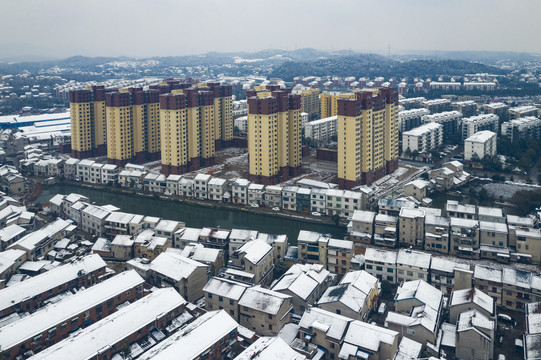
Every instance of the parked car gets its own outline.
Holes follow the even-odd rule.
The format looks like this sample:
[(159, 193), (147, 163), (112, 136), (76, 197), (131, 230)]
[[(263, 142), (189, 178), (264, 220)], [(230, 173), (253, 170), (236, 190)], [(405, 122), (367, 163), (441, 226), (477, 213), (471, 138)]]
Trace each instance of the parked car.
[(320, 216), (322, 215), (318, 212), (312, 212), (311, 215), (316, 216)]
[(275, 211), (280, 211), (280, 208), (278, 207), (273, 207), (272, 210)]
[(514, 326), (516, 325), (516, 321), (510, 316), (505, 314), (498, 314), (497, 318), (499, 323)]
[(386, 308), (386, 303), (381, 303), (378, 309), (378, 314), (382, 315), (385, 314)]

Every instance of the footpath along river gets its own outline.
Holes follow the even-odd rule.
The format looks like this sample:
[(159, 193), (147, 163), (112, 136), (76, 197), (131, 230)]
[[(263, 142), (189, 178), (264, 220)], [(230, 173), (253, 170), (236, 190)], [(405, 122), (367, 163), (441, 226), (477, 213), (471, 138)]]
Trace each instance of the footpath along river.
[[(307, 230), (325, 233), (330, 233), (333, 238), (343, 239), (346, 228), (328, 224), (321, 224), (288, 218), (256, 213), (252, 212), (226, 208), (218, 208), (188, 204), (184, 202), (165, 200), (153, 197), (139, 196), (120, 192), (104, 191), (100, 189), (66, 184), (55, 184), (44, 189), (35, 202), (46, 203), (56, 194), (62, 194), (77, 193), (89, 197), (90, 201), (100, 205), (111, 204), (121, 209), (121, 211), (160, 217), (166, 219), (182, 221), (189, 227), (220, 227), (226, 229), (238, 228), (256, 230), (263, 233), (280, 234), (287, 234), (290, 245), (296, 245), (299, 230)], [(210, 200), (208, 204), (214, 204)]]

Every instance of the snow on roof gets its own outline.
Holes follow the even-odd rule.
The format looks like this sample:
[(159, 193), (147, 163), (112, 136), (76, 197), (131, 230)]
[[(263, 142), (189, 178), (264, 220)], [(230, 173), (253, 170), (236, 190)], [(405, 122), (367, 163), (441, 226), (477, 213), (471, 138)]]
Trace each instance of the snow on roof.
[(4, 289), (0, 290), (0, 311), (19, 303), (25, 299), (30, 298), (61, 285), (79, 277), (81, 272), (85, 273), (89, 273), (99, 269), (104, 268), (106, 264), (99, 255), (92, 254), (84, 257), (76, 261), (50, 270), (44, 273), (31, 278), (23, 282), (18, 283)]
[(427, 214), (425, 218), (425, 225), (432, 225), (445, 227), (449, 227), (450, 221), (450, 219), (446, 217), (431, 215), (433, 214)]
[(528, 271), (526, 271), (510, 268), (505, 267), (502, 271), (502, 283), (505, 284), (512, 285), (518, 287), (530, 289), (531, 285), (532, 273)]
[(120, 246), (129, 247), (133, 246), (134, 242), (134, 240), (131, 235), (122, 235), (120, 234), (115, 236), (115, 237), (111, 243), (112, 246)]
[(484, 143), (497, 136), (498, 135), (494, 132), (486, 130), (482, 130), (475, 133), (463, 141), (467, 142)]
[(396, 264), (397, 257), (397, 253), (395, 252), (380, 249), (374, 248), (367, 248), (365, 254), (365, 261), (369, 261), (376, 262), (391, 264)]
[(292, 349), (281, 337), (261, 337), (235, 358), (235, 360), (304, 360), (306, 357)]
[(312, 231), (302, 230), (300, 230), (299, 233), (297, 240), (298, 242), (315, 243), (319, 241), (319, 240), (324, 234)]
[(422, 280), (416, 280), (412, 281), (407, 281), (401, 284), (398, 288), (395, 297), (395, 301), (400, 301), (412, 299), (414, 298), (426, 305), (437, 311), (439, 311), (443, 296), (442, 292), (426, 282)]
[(256, 239), (259, 231), (255, 230), (237, 229), (232, 229), (230, 233), (230, 239), (233, 240), (243, 240)]
[(521, 236), (531, 238), (541, 239), (541, 229), (535, 228), (516, 228), (515, 230), (516, 236)]
[(416, 179), (406, 184), (405, 186), (412, 185), (417, 188), (421, 189), (426, 188), (429, 184), (429, 182), (421, 179)]
[(112, 212), (106, 219), (107, 222), (123, 224), (127, 225), (131, 222), (135, 215), (130, 213), (118, 212)]
[[(361, 349), (365, 349), (370, 351), (377, 352), (382, 342), (389, 345), (392, 345), (399, 334), (398, 332), (356, 320), (351, 322), (344, 338), (344, 343), (357, 347)], [(342, 348), (339, 357), (347, 359), (350, 357), (342, 357), (343, 348)], [(351, 354), (356, 356), (357, 350)]]
[(98, 238), (92, 247), (92, 252), (97, 251), (110, 252), (111, 250), (111, 243), (108, 239), (104, 238)]
[(524, 334), (524, 341), (523, 345), (524, 347), (525, 359), (541, 359), (541, 334)]
[(4, 327), (0, 328), (0, 346), (4, 349), (8, 349), (34, 336), (38, 335), (51, 328), (80, 314), (84, 311), (92, 308), (136, 286), (144, 283), (144, 280), (133, 270), (129, 270), (121, 273), (111, 278), (65, 298), (59, 302), (48, 306)]
[(353, 320), (347, 317), (333, 313), (323, 309), (313, 307), (309, 307), (304, 313), (299, 323), (299, 326), (306, 329), (313, 327), (324, 330), (327, 337), (340, 341), (343, 337), (349, 323), (353, 321)]
[(373, 223), (376, 215), (376, 213), (371, 211), (357, 210), (355, 210), (353, 215), (352, 217), (352, 221), (356, 221), (368, 223)]
[(506, 224), (501, 223), (497, 223), (484, 221), (480, 221), (479, 223), (479, 227), (481, 231), (485, 231), (501, 233), (506, 234), (508, 233), (508, 228)]
[[(375, 218), (375, 221), (378, 222), (388, 222), (395, 223), (399, 220), (398, 219), (397, 217), (385, 214), (377, 214)], [(401, 208), (404, 209), (406, 208)]]
[(378, 279), (374, 276), (363, 270), (357, 271), (351, 271), (345, 274), (339, 284), (352, 284), (356, 288), (363, 292), (364, 294), (369, 295), (372, 290), (376, 287), (378, 283)]
[(209, 187), (210, 186), (221, 186), (226, 183), (226, 180), (221, 178), (215, 177), (208, 182)]
[(406, 337), (403, 337), (399, 344), (398, 351), (393, 360), (406, 360), (419, 359), (423, 344), (410, 339)]
[(232, 186), (247, 187), (251, 182), (247, 179), (242, 178), (238, 178), (233, 182)]
[(7, 242), (8, 242), (14, 238), (22, 234), (26, 231), (26, 229), (16, 224), (12, 224), (12, 225), (7, 226), (0, 230), (0, 241)]
[(89, 215), (89, 216), (102, 220), (106, 218), (111, 212), (103, 207), (98, 206), (94, 205), (88, 205), (82, 212)]
[[(441, 129), (443, 128), (443, 125), (439, 123), (435, 122), (428, 122), (418, 127), (414, 128), (413, 128), (407, 131), (403, 132), (403, 136), (415, 136), (417, 137), (429, 133), (434, 130)], [(427, 116), (429, 115), (425, 115), (423, 116)]]
[(10, 248), (19, 247), (23, 248), (30, 251), (34, 250), (37, 245), (42, 241), (53, 236), (54, 235), (65, 229), (72, 224), (71, 221), (67, 221), (62, 219), (58, 219), (54, 222), (49, 224), (43, 228), (39, 230), (26, 235), (11, 245)]
[(210, 238), (226, 240), (229, 236), (231, 231), (229, 230), (217, 228), (204, 227), (206, 228), (201, 229), (201, 231), (199, 235), (201, 237), (210, 237)]
[(491, 297), (480, 290), (475, 288), (470, 289), (456, 290), (452, 293), (450, 301), (450, 306), (455, 306), (460, 305), (467, 304), (471, 302), (477, 305), (481, 308), (485, 310), (490, 314), (494, 315), (494, 301)]
[(171, 220), (162, 220), (155, 226), (154, 230), (157, 232), (158, 231), (173, 233), (178, 226), (182, 224), (181, 223), (177, 221)]
[(411, 209), (412, 208), (402, 208), (399, 213), (399, 217), (406, 218), (424, 218), (426, 214), (424, 210), (415, 208)]
[(468, 264), (464, 264), (455, 262), (449, 259), (442, 257), (436, 257), (436, 256), (431, 259), (430, 269), (433, 270), (440, 271), (452, 274), (455, 269), (469, 270), (470, 268)]
[(249, 308), (269, 314), (276, 315), (285, 301), (290, 301), (291, 296), (285, 295), (276, 291), (265, 289), (259, 286), (255, 286), (247, 289), (242, 296), (238, 304)]
[(534, 227), (534, 219), (531, 217), (522, 217), (514, 215), (507, 215), (507, 221), (508, 225), (512, 225), (530, 227)]
[(431, 254), (424, 252), (406, 249), (400, 249), (396, 261), (398, 265), (405, 265), (428, 269), (430, 266), (431, 258)]
[(176, 234), (181, 233), (180, 239), (182, 240), (186, 240), (190, 241), (197, 242), (202, 229), (198, 228), (185, 227), (187, 228), (182, 228), (177, 231)]
[(250, 285), (224, 278), (216, 277), (212, 277), (207, 283), (203, 289), (203, 291), (209, 293), (238, 301), (241, 297), (245, 291)]
[(494, 326), (495, 324), (493, 320), (491, 320), (475, 309), (472, 309), (461, 313), (458, 318), (457, 325), (457, 332), (461, 332), (469, 330), (475, 330), (481, 335), (486, 338), (490, 341), (490, 338), (485, 334), (481, 331), (475, 329), (478, 328), (485, 329), (490, 331), (494, 330)]
[[(302, 299), (307, 300), (309, 296), (313, 293), (322, 282), (308, 275), (297, 266), (295, 266), (299, 264), (294, 265), (295, 269), (293, 271), (289, 270), (284, 274), (272, 288), (272, 290), (277, 291), (283, 291), (288, 290)], [(327, 276), (329, 273), (326, 269)]]
[(248, 187), (248, 191), (263, 191), (265, 188), (266, 187), (262, 184), (251, 183)]
[(451, 227), (468, 228), (468, 229), (473, 228), (477, 228), (479, 225), (479, 221), (471, 219), (456, 218), (452, 217), (450, 219), (450, 223)]
[(209, 312), (202, 315), (182, 329), (141, 355), (139, 359), (144, 360), (151, 359), (155, 360), (166, 359), (191, 360), (199, 357), (204, 352), (230, 333), (238, 328), (238, 323), (222, 309), (217, 311)]
[(319, 305), (330, 303), (340, 302), (341, 303), (357, 313), (360, 313), (365, 303), (367, 296), (367, 294), (351, 284), (340, 284), (328, 288), (317, 303)]
[(103, 349), (124, 339), (138, 330), (155, 322), (157, 318), (187, 303), (178, 292), (172, 288), (166, 288), (156, 290), (148, 295), (78, 332), (72, 334), (64, 340), (35, 355), (36, 359), (58, 360), (71, 359), (88, 359), (96, 357)]
[(328, 242), (328, 248), (336, 248), (345, 250), (349, 250), (351, 251), (353, 247), (353, 242), (349, 240), (332, 239), (331, 237)]
[(446, 204), (446, 211), (449, 212), (457, 212), (470, 214), (475, 215), (476, 213), (476, 207), (475, 205), (467, 204), (460, 204), (456, 201), (452, 200), (448, 200)]
[(481, 265), (475, 265), (474, 274), (474, 279), (477, 279), (489, 281), (497, 283), (501, 283), (502, 281), (502, 271), (503, 270)]
[(206, 265), (196, 261), (179, 255), (172, 252), (163, 252), (151, 262), (150, 269), (178, 282), (183, 279), (187, 279), (198, 267), (208, 267)]
[[(0, 274), (2, 274), (8, 269), (12, 266), (13, 266), (15, 262), (26, 254), (25, 251), (17, 249), (9, 249), (0, 253)], [(26, 261), (23, 265), (27, 263)]]
[(248, 242), (247, 242), (240, 247), (237, 251), (239, 253), (244, 253), (244, 258), (254, 264), (259, 263), (265, 256), (271, 252), (273, 248), (263, 240), (253, 240)]

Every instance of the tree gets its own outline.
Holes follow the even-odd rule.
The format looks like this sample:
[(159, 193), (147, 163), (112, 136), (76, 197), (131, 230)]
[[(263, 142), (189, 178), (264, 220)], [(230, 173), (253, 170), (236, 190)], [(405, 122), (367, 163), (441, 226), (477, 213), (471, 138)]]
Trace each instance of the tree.
[(331, 216), (331, 220), (338, 226), (340, 221), (340, 217), (336, 214), (335, 214)]
[(120, 351), (123, 355), (125, 357), (129, 356), (131, 352), (131, 349), (129, 343), (126, 341), (123, 345)]
[(279, 278), (284, 274), (285, 274), (290, 267), (285, 261), (281, 261), (276, 263), (274, 269), (273, 273), (274, 279), (278, 279)]

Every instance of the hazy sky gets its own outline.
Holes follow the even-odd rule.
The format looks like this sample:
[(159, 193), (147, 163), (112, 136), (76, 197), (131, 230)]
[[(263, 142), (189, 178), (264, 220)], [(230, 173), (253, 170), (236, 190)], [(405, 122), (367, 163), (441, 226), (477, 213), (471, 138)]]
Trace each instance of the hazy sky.
[(62, 57), (74, 55), (99, 56), (157, 56), (198, 54), (213, 51), (253, 51), (271, 48), (292, 49), (309, 47), (325, 50), (348, 49), (365, 52), (372, 51), (386, 53), (390, 43), (392, 52), (403, 50), (484, 50), (541, 52), (541, 1), (537, 0), (334, 0), (275, 0), (271, 1), (251, 0), (242, 1), (228, 0), (46, 0), (42, 1), (20, 0), (0, 0), (0, 56), (31, 55)]

